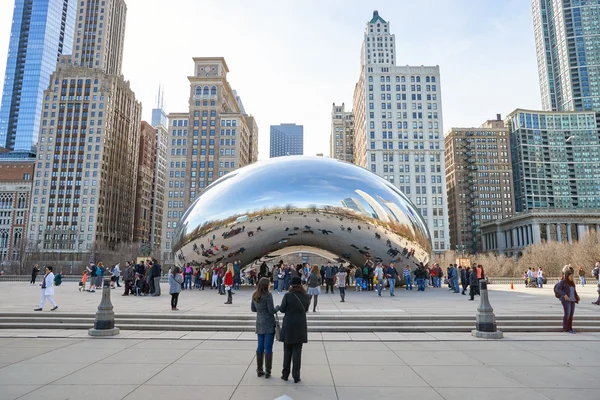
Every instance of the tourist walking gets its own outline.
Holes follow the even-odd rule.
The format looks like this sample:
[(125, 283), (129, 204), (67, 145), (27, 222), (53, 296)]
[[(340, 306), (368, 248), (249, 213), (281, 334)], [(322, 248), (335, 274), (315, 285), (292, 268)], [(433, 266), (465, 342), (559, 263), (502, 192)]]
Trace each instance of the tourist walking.
[(120, 273), (119, 264), (115, 264), (111, 269), (111, 289), (113, 289), (117, 286), (114, 285), (118, 285), (119, 288), (121, 286), (119, 285), (118, 284), (118, 278), (120, 275)]
[(277, 272), (277, 279), (278, 283), (276, 288), (278, 293), (281, 294), (284, 289), (285, 284), (284, 282), (285, 276), (285, 272), (283, 264), (281, 264), (278, 269)]
[(85, 289), (88, 276), (88, 272), (89, 271), (85, 270), (80, 281), (79, 286), (79, 292), (87, 290)]
[(472, 301), (474, 300), (474, 297), (477, 292), (477, 288), (479, 284), (476, 266), (474, 266), (472, 270), (470, 272), (469, 280), (470, 292), (470, 296), (469, 300)]
[(379, 297), (381, 297), (384, 275), (383, 267), (381, 262), (379, 262), (376, 267), (373, 274), (374, 274), (374, 278), (376, 281), (376, 290), (378, 294)]
[(87, 266), (86, 268), (89, 273), (90, 281), (90, 285), (87, 291), (90, 292), (95, 292), (96, 285), (97, 281), (97, 272), (98, 270), (96, 266), (93, 261), (90, 261), (88, 268)]
[(586, 275), (585, 270), (581, 267), (579, 267), (578, 273), (580, 281), (581, 286), (584, 287), (586, 283)]
[(411, 277), (411, 271), (409, 266), (407, 265), (406, 265), (403, 270), (403, 277), (405, 281), (405, 290), (409, 290), (409, 287), (412, 292), (413, 287)]
[(330, 289), (331, 289), (331, 293), (334, 294), (334, 288), (333, 288), (335, 273), (333, 268), (331, 264), (331, 262), (328, 262), (326, 267), (325, 268), (325, 278), (326, 290), (326, 294), (328, 294)]
[(48, 265), (45, 269), (45, 275), (42, 283), (41, 290), (42, 288), (41, 300), (38, 308), (34, 309), (34, 311), (42, 311), (46, 300), (50, 302), (53, 307), (50, 311), (55, 311), (58, 307), (54, 300), (54, 293), (55, 295), (54, 286), (54, 280), (53, 267)]
[(211, 290), (216, 289), (214, 288), (218, 289), (218, 284), (217, 286), (218, 280), (218, 273), (219, 269), (217, 265), (215, 264), (214, 263), (211, 269), (212, 277), (211, 286)]
[(309, 300), (309, 305), (312, 300), (313, 308), (313, 312), (316, 312), (318, 301), (318, 297), (321, 293), (322, 280), (318, 265), (312, 265), (312, 269), (307, 279)]
[(463, 281), (463, 290), (462, 294), (465, 295), (466, 295), (466, 291), (469, 286), (470, 286), (471, 274), (471, 267), (467, 266), (465, 270), (465, 281)]
[(38, 264), (35, 264), (32, 269), (30, 284), (31, 285), (35, 285), (38, 273), (40, 272), (40, 268), (39, 268)]
[(347, 272), (345, 267), (341, 266), (336, 276), (337, 280), (337, 285), (339, 290), (341, 301), (341, 302), (345, 302), (345, 294), (346, 284)]
[(560, 300), (563, 306), (564, 313), (563, 320), (563, 332), (575, 333), (572, 325), (575, 308), (575, 304), (580, 302), (580, 298), (577, 293), (572, 270), (568, 270), (565, 274), (564, 279), (557, 283), (554, 289), (556, 295)]
[[(252, 294), (251, 311), (257, 313), (255, 333), (257, 334), (257, 341), (258, 341), (256, 353), (257, 367), (256, 371), (258, 377), (270, 378), (271, 374), (273, 354), (273, 347), (275, 332), (275, 309), (272, 295), (269, 290), (270, 286), (269, 278), (263, 277), (258, 282), (256, 291)], [(263, 359), (265, 368), (263, 372)]]
[(232, 304), (232, 300), (234, 275), (233, 263), (228, 263), (227, 266), (227, 270), (224, 277), (224, 290), (226, 291), (227, 295), (227, 301), (223, 304)]
[(386, 274), (389, 286), (390, 292), (390, 297), (394, 297), (395, 295), (395, 286), (398, 275), (398, 272), (395, 267), (393, 263), (390, 263), (390, 264), (386, 271)]
[(537, 278), (538, 287), (541, 288), (543, 288), (544, 280), (544, 273), (542, 267), (539, 267)]
[(156, 259), (152, 259), (152, 264), (151, 271), (154, 290), (152, 296), (160, 296), (161, 292), (160, 283), (162, 275), (162, 267), (158, 262)]
[(125, 290), (123, 295), (121, 296), (128, 296), (130, 292), (133, 293), (133, 289), (132, 287), (135, 276), (134, 265), (129, 262), (126, 263), (126, 268), (123, 275), (123, 279), (125, 283)]
[(192, 285), (193, 267), (190, 265), (186, 265), (184, 271), (184, 281), (183, 286), (184, 290), (187, 289), (192, 289)]
[(183, 278), (179, 267), (174, 267), (169, 273), (168, 279), (169, 285), (169, 292), (171, 296), (171, 305), (172, 311), (177, 311), (178, 299), (180, 293), (182, 289)]
[(361, 267), (355, 267), (354, 278), (355, 276), (355, 291), (362, 291), (363, 277), (363, 271)]
[(205, 290), (206, 283), (208, 276), (208, 271), (205, 266), (202, 266), (199, 273), (200, 277), (200, 286), (199, 290)]
[(280, 312), (285, 314), (281, 331), (282, 340), (284, 344), (284, 353), (282, 374), (281, 379), (287, 382), (290, 372), (290, 366), (293, 379), (295, 383), (300, 382), (301, 357), (303, 344), (308, 342), (308, 335), (306, 313), (309, 309), (310, 299), (302, 287), (302, 282), (300, 278), (296, 277), (291, 279), (289, 291), (284, 295), (281, 305), (276, 307), (276, 311)]
[(425, 286), (426, 288), (425, 282), (427, 273), (426, 272), (425, 268), (421, 263), (416, 269), (414, 272), (415, 279), (417, 283), (418, 291), (425, 291)]

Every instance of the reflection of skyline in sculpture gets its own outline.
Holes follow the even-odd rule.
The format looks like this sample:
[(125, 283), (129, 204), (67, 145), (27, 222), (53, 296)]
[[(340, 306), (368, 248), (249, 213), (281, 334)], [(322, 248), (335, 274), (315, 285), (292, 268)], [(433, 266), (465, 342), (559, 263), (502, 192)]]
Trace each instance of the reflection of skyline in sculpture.
[(362, 205), (358, 199), (352, 198), (350, 197), (345, 199), (341, 202), (344, 207), (351, 209), (365, 215), (372, 217), (374, 217), (374, 215), (373, 214), (368, 212)]
[[(289, 156), (262, 161), (237, 170), (218, 180), (203, 192), (188, 209), (179, 223), (174, 245), (177, 263), (208, 264), (241, 260), (241, 264), (247, 265), (270, 255), (287, 253), (291, 248), (301, 248), (308, 252), (322, 253), (326, 252), (355, 265), (362, 265), (368, 259), (398, 262), (415, 266), (418, 262), (429, 263), (431, 244), (427, 228), (414, 207), (403, 194), (369, 171), (351, 164), (329, 158), (301, 156)], [(415, 248), (415, 255), (411, 257), (401, 255), (405, 248)]]
[(370, 195), (361, 190), (355, 190), (355, 192), (367, 202), (372, 209), (374, 213), (374, 217), (377, 218), (383, 222), (390, 222), (388, 214), (380, 204)]

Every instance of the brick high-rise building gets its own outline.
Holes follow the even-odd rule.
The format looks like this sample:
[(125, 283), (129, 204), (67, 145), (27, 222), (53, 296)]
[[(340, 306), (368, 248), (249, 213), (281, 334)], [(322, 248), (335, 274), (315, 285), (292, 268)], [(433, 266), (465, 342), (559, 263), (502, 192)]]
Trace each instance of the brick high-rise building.
[(32, 212), (28, 237), (37, 242), (43, 251), (60, 253), (62, 260), (69, 253), (78, 253), (80, 261), (97, 248), (114, 249), (119, 243), (132, 241), (133, 237), (141, 112), (141, 107), (129, 85), (121, 75), (126, 8), (124, 0), (87, 0), (78, 6), (73, 54), (61, 56), (55, 72), (51, 76), (49, 88), (45, 91), (34, 182), (32, 207), (37, 207), (37, 212)]
[(475, 253), (483, 250), (480, 228), (481, 225), (497, 219), (508, 218), (514, 215), (514, 191), (513, 187), (509, 132), (498, 114), (497, 119), (488, 121), (478, 128), (452, 128), (445, 136), (445, 159), (450, 231), (450, 241), (452, 249)]
[(163, 211), (163, 225), (162, 256), (166, 265), (172, 263), (172, 243), (178, 222), (189, 205), (202, 191), (219, 178), (236, 169), (254, 162), (258, 154), (258, 128), (253, 116), (246, 114), (239, 96), (232, 89), (227, 79), (228, 67), (223, 57), (194, 57), (194, 75), (187, 77), (190, 85), (189, 110), (185, 113), (169, 113), (168, 144), (167, 156), (168, 174), (166, 178), (165, 199), (167, 205)]
[(330, 157), (354, 163), (354, 117), (352, 111), (346, 111), (344, 102), (341, 106), (336, 106), (334, 102), (332, 107), (331, 120), (330, 151)]
[(8, 263), (8, 264), (21, 262), (27, 245), (26, 236), (33, 175), (34, 175), (34, 159), (0, 159), (0, 264)]
[(155, 128), (145, 121), (142, 121), (139, 142), (137, 185), (135, 198), (136, 202), (134, 222), (134, 241), (143, 244), (150, 244), (151, 240), (152, 222), (152, 204), (154, 193), (154, 182), (156, 166), (156, 153), (157, 141)]

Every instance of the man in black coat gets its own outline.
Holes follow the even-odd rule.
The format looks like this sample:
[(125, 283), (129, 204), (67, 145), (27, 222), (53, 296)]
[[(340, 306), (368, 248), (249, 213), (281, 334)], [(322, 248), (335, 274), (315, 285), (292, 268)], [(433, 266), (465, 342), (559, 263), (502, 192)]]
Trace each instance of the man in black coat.
[(151, 281), (153, 282), (153, 286), (152, 284), (154, 290), (152, 296), (160, 296), (161, 294), (160, 282), (162, 274), (162, 268), (161, 266), (156, 259), (152, 259), (151, 274)]
[(474, 297), (477, 292), (479, 286), (477, 272), (477, 270), (478, 269), (474, 268), (471, 270), (469, 282), (470, 288), (470, 296), (469, 300), (472, 301), (474, 300)]

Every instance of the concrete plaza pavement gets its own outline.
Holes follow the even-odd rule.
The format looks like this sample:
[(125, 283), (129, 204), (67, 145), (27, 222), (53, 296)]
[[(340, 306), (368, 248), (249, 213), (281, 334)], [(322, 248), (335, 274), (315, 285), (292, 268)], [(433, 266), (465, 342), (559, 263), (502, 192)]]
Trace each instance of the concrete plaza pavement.
[[(1, 330), (0, 339), (0, 399), (45, 400), (80, 398), (110, 400), (116, 399), (137, 400), (168, 398), (179, 400), (206, 398), (213, 400), (274, 399), (286, 395), (295, 400), (330, 399), (383, 399), (416, 398), (420, 400), (456, 400), (473, 399), (502, 400), (513, 398), (524, 400), (562, 399), (595, 400), (600, 399), (600, 334), (532, 334), (508, 335), (503, 341), (487, 341), (473, 338), (466, 334), (414, 334), (413, 339), (401, 340), (312, 340), (303, 348), (302, 382), (297, 384), (280, 380), (282, 352), (280, 344), (275, 343), (273, 377), (269, 380), (255, 377), (255, 338), (244, 334), (230, 340), (214, 339), (146, 339), (132, 331), (126, 338), (87, 339), (86, 332), (60, 331), (45, 333), (55, 338), (34, 338), (39, 332)], [(73, 336), (61, 338), (65, 333)]]
[[(172, 398), (176, 400), (207, 398), (212, 400), (273, 399), (286, 395), (295, 400), (311, 399), (417, 398), (421, 400), (457, 400), (472, 399), (501, 400), (517, 397), (521, 400), (563, 399), (600, 400), (600, 333), (506, 333), (502, 341), (485, 341), (460, 332), (311, 332), (303, 353), (302, 382), (298, 384), (279, 380), (282, 361), (282, 345), (276, 342), (272, 380), (255, 376), (255, 333), (249, 332), (213, 331), (147, 331), (123, 330), (117, 338), (90, 338), (86, 330), (44, 329), (0, 329), (0, 399), (44, 400), (82, 398), (92, 400)], [(381, 299), (373, 292), (356, 293), (350, 290), (344, 303), (339, 303), (339, 294), (320, 296), (320, 313), (327, 315), (474, 315), (479, 301), (469, 302), (465, 296), (440, 289), (429, 289), (424, 292), (398, 290), (394, 299), (386, 291)], [(498, 315), (546, 314), (562, 316), (562, 309), (550, 286), (543, 289), (490, 285), (490, 300)], [(224, 305), (225, 298), (214, 291), (184, 291), (180, 297), (180, 313), (186, 315), (216, 314), (250, 315), (250, 287), (235, 294), (233, 306)], [(1, 282), (0, 287), (0, 313), (30, 313), (39, 301), (40, 289), (22, 282)], [(111, 290), (116, 314), (171, 314), (167, 286), (163, 284), (161, 297), (122, 297), (120, 289)], [(66, 282), (55, 291), (61, 313), (94, 313), (102, 293), (80, 293), (76, 284)], [(582, 301), (575, 315), (599, 315), (600, 307), (590, 304), (596, 297), (596, 285), (578, 288)], [(277, 304), (282, 296), (275, 294)]]
[[(318, 310), (321, 315), (412, 315), (416, 316), (437, 315), (474, 315), (479, 302), (479, 296), (473, 301), (467, 301), (468, 296), (453, 293), (444, 287), (436, 289), (430, 287), (423, 292), (396, 289), (396, 297), (389, 297), (389, 291), (384, 291), (382, 297), (378, 297), (376, 292), (357, 292), (348, 288), (345, 303), (341, 303), (337, 288), (334, 295), (322, 293), (319, 297)], [(489, 298), (497, 316), (530, 314), (561, 316), (563, 312), (561, 304), (554, 296), (552, 284), (541, 289), (524, 287), (520, 280), (516, 280), (515, 290), (511, 290), (509, 285), (489, 285)], [(193, 315), (250, 315), (250, 300), (254, 287), (243, 287), (234, 297), (232, 305), (225, 305), (225, 296), (218, 295), (215, 290), (187, 290), (180, 293), (178, 314)], [(149, 297), (121, 296), (124, 288), (118, 288), (111, 291), (111, 298), (116, 314), (172, 314), (167, 284), (161, 284), (162, 295), (158, 297)], [(16, 313), (31, 312), (40, 302), (40, 285), (32, 286), (25, 282), (0, 282), (0, 313)], [(77, 282), (65, 282), (57, 288), (55, 298), (61, 313), (95, 313), (101, 297), (101, 290), (91, 293), (78, 291)], [(597, 299), (597, 287), (594, 283), (577, 287), (581, 300), (576, 310), (576, 315), (600, 315), (600, 307), (590, 303)], [(282, 295), (274, 293), (275, 303), (279, 304)], [(49, 312), (49, 306), (43, 311)]]

